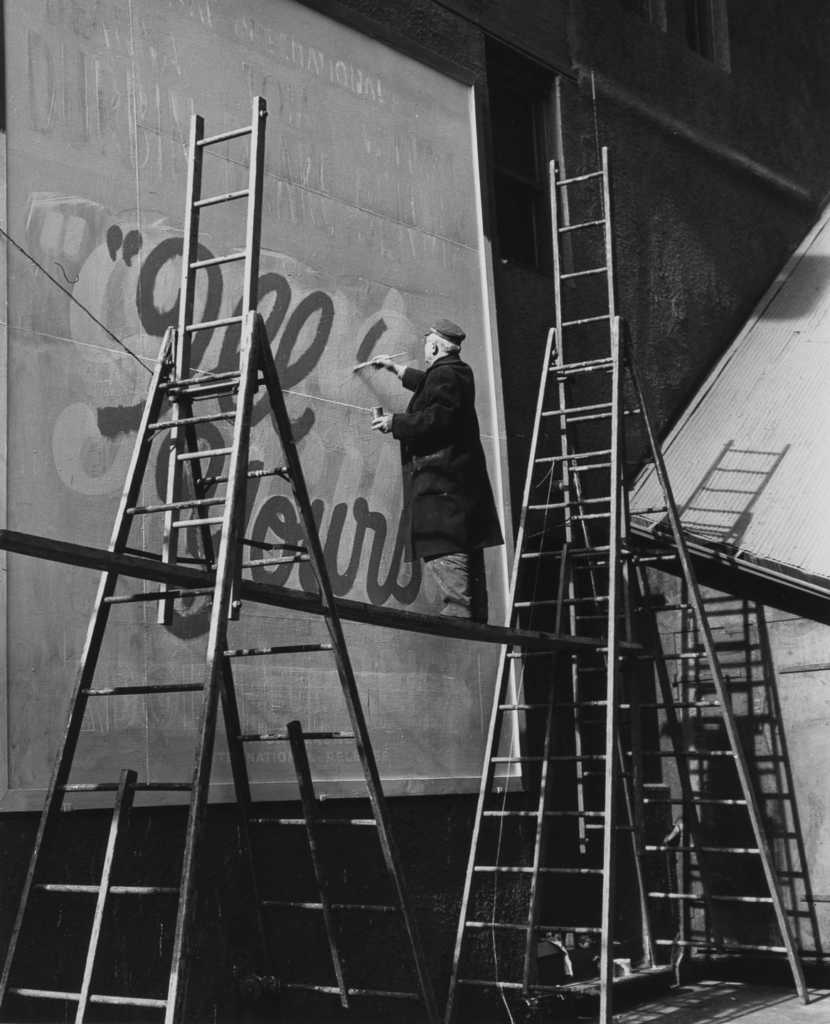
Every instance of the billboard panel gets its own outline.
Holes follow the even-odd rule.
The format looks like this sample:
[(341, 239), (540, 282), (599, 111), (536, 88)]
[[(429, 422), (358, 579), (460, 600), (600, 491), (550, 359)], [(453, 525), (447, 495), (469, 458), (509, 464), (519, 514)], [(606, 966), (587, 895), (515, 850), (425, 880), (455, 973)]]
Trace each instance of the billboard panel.
[[(153, 362), (166, 326), (176, 323), (190, 115), (200, 112), (211, 135), (248, 123), (253, 95), (264, 95), (269, 106), (259, 293), (337, 596), (400, 608), (437, 613), (439, 601), (405, 553), (399, 522), (401, 499), (399, 453), (392, 439), (369, 430), (371, 406), (402, 411), (408, 398), (392, 374), (351, 369), (377, 352), (400, 353), (400, 362), (420, 361), (422, 332), (436, 316), (452, 317), (469, 332), (463, 355), (476, 371), (479, 413), (490, 473), (502, 509), (500, 397), (488, 306), (486, 250), (481, 227), (472, 89), (291, 0), (112, 0), (8, 0), (6, 14), (8, 105), (8, 231), (27, 253), (8, 248), (7, 527), (100, 546), (108, 540)], [(478, 775), (498, 651), (492, 647), (351, 625), (345, 630), (387, 791), (415, 793), (472, 788)], [(7, 577), (6, 810), (38, 805), (55, 754), (96, 584), (96, 574), (10, 557)], [(199, 697), (176, 695), (100, 699), (86, 718), (77, 781), (114, 779), (121, 767), (134, 767), (150, 782), (189, 776)], [(97, 679), (108, 685), (201, 680), (209, 612), (204, 599), (180, 603), (170, 627), (157, 626), (151, 603), (114, 608)], [(346, 716), (333, 665), (324, 654), (242, 664), (236, 673), (244, 731), (274, 731), (295, 717), (308, 729), (344, 729)], [(281, 482), (266, 478), (251, 485), (248, 536), (260, 542), (295, 542), (301, 536), (296, 514)], [(273, 609), (247, 607), (230, 637), (234, 647), (323, 639), (323, 623)], [(197, 320), (232, 316), (241, 300), (240, 264), (205, 271), (197, 289)], [(351, 744), (311, 752), (319, 789), (332, 794), (361, 792), (359, 765)], [(203, 214), (200, 257), (222, 256), (244, 244), (244, 211), (227, 204)], [(233, 140), (205, 154), (205, 195), (245, 187), (247, 142)], [(294, 792), (286, 745), (264, 743), (249, 759), (258, 797)], [(200, 335), (193, 354), (201, 367), (232, 366), (240, 335), (231, 327)], [(268, 467), (276, 454), (272, 427), (262, 397), (255, 406), (251, 461)], [(492, 623), (503, 621), (506, 573), (504, 549), (488, 552)], [(256, 568), (254, 578), (307, 589), (314, 585), (307, 566)], [(152, 464), (142, 500), (160, 499), (168, 454), (162, 443)], [(133, 544), (158, 549), (160, 524), (149, 520), (134, 528)], [(216, 759), (216, 798), (230, 796), (230, 771), (221, 742)], [(212, 424), (201, 434), (209, 447), (221, 447), (229, 427)]]

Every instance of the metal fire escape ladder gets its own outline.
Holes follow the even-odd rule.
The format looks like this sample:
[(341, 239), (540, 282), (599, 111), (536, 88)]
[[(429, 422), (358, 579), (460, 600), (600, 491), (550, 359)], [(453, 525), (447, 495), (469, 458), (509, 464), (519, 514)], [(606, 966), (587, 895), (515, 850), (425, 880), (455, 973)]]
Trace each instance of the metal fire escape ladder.
[[(556, 322), (545, 351), (510, 589), (510, 623), (528, 628), (562, 628), (597, 641), (594, 650), (544, 659), (505, 647), (499, 670), (455, 946), (445, 1023), (456, 1021), (459, 1001), (490, 990), (536, 999), (588, 990), (598, 995), (598, 1021), (611, 1024), (613, 984), (646, 971), (670, 971), (673, 965), (656, 963), (655, 913), (664, 901), (692, 899), (689, 893), (653, 889), (654, 855), (677, 849), (677, 831), (657, 821), (664, 842), (656, 844), (648, 835), (657, 798), (646, 797), (646, 780), (662, 780), (662, 768), (669, 760), (675, 767), (684, 812), (682, 842), (700, 865), (696, 899), (710, 920), (713, 895), (699, 817), (701, 798), (691, 779), (678, 706), (666, 673), (672, 655), (663, 653), (645, 586), (644, 565), (670, 559), (679, 567), (703, 644), (697, 655), (710, 666), (731, 759), (735, 763), (766, 890), (761, 899), (772, 906), (799, 992), (804, 995), (803, 976), (784, 911), (750, 773), (723, 686), (723, 677), (662, 459), (634, 367), (627, 333), (615, 310), (608, 150), (603, 149), (600, 169), (566, 177), (551, 163), (551, 186)], [(661, 509), (671, 527), (671, 541), (656, 557), (631, 548), (625, 475), (626, 451), (634, 425), (657, 471), (664, 503)], [(635, 892), (621, 893), (615, 875), (623, 838), (628, 837)], [(537, 943), (546, 933), (562, 955), (537, 959)], [(638, 645), (645, 615), (648, 650)], [(666, 726), (663, 740), (653, 720), (659, 715)], [(620, 929), (622, 917), (638, 925)], [(562, 222), (561, 208), (576, 219)]]
[[(373, 751), (275, 364), (262, 319), (256, 311), (264, 152), (265, 100), (255, 98), (251, 125), (205, 138), (201, 116), (192, 119), (179, 326), (166, 332), (154, 371), (110, 545), (112, 553), (127, 553), (131, 526), (148, 515), (164, 517), (162, 552), (149, 555), (173, 563), (179, 560), (179, 531), (195, 530), (203, 543), (201, 557), (185, 559), (204, 566), (205, 586), (115, 594), (120, 578), (115, 570), (102, 573), (62, 742), (51, 779), (0, 982), (0, 1009), (7, 1015), (8, 996), (75, 1003), (75, 1024), (84, 1022), (90, 1003), (157, 1010), (167, 1024), (184, 1020), (190, 962), (194, 952), (194, 920), (199, 852), (202, 846), (220, 698), (240, 823), (240, 841), (262, 974), (273, 970), (262, 910), (274, 902), (260, 899), (250, 832), (263, 821), (254, 817), (245, 744), (285, 739), (291, 744), (316, 881), (337, 985), (331, 987), (278, 982), (285, 987), (334, 992), (345, 1006), (353, 993), (420, 1000), (431, 1024), (439, 1019), (425, 958), (415, 924)], [(395, 896), (393, 911), (400, 916), (415, 978), (412, 992), (349, 988), (344, 978), (333, 916), (340, 908), (330, 898), (316, 843), (318, 821), (305, 740), (354, 740), (366, 782), (374, 817), (364, 823), (344, 819), (340, 824), (369, 824), (376, 830)], [(119, 782), (70, 783), (77, 746), (90, 700), (186, 692), (201, 695), (192, 778), (186, 781), (138, 781), (134, 771), (123, 770)], [(203, 596), (212, 599), (204, 682), (117, 686), (96, 685), (94, 679), (112, 605), (135, 602), (159, 602), (159, 620), (168, 621), (175, 601)], [(279, 733), (247, 735), (242, 732), (232, 669), (235, 657), (293, 654), (300, 650), (326, 652), (333, 657), (353, 731), (304, 734), (297, 721)], [(239, 581), (245, 567), (308, 560), (315, 576), (329, 638), (327, 643), (231, 648), (227, 622), (240, 616)], [(125, 897), (176, 897), (177, 907), (166, 995), (109, 994), (98, 970), (99, 938), (109, 901)], [(88, 893), (97, 897), (82, 980), (70, 991), (19, 982), (16, 976), (29, 970), (17, 962), (21, 936), (29, 921), (31, 897), (35, 893)], [(187, 792), (189, 805), (178, 886), (114, 885), (119, 850), (135, 792)], [(94, 885), (57, 885), (43, 878), (47, 851), (68, 793), (115, 792), (116, 798), (100, 883)], [(264, 559), (245, 560), (241, 551), (254, 543), (245, 536), (247, 480), (267, 474), (288, 482), (305, 535), (305, 545), (283, 550), (284, 545), (255, 545), (280, 551)], [(241, 313), (209, 321), (194, 320), (195, 273), (215, 264), (245, 260)], [(199, 213), (204, 207), (247, 198), (245, 250), (209, 260), (199, 258)], [(202, 155), (207, 147), (246, 136), (250, 138), (249, 188), (202, 198)], [(238, 368), (210, 370), (191, 367), (191, 341), (199, 332), (232, 325), (241, 329)], [(253, 469), (248, 462), (253, 400), (263, 385), (283, 463), (269, 470)], [(165, 502), (141, 505), (140, 496), (155, 439), (165, 437), (170, 447)], [(219, 449), (199, 447), (198, 425), (233, 420), (232, 440)], [(209, 477), (201, 472), (202, 460), (225, 459), (227, 470)], [(218, 403), (217, 412), (194, 414), (194, 402)], [(352, 904), (347, 909), (378, 909)]]

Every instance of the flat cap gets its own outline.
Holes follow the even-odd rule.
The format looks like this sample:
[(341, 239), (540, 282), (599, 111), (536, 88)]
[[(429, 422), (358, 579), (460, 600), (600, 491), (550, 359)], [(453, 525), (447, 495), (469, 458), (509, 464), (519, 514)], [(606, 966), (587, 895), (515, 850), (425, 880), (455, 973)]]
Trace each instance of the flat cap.
[(437, 333), (454, 344), (459, 345), (466, 337), (465, 333), (459, 325), (447, 319), (439, 318), (432, 324), (431, 331)]

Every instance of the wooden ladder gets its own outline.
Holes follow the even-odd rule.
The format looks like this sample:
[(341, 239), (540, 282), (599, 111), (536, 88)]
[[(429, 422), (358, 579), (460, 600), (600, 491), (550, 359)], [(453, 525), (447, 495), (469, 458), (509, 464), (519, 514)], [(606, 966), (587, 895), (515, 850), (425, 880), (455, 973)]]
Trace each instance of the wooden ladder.
[[(0, 983), (0, 1008), (7, 1014), (10, 996), (76, 1003), (75, 1022), (85, 1021), (90, 1005), (104, 1004), (158, 1011), (167, 1024), (184, 1020), (189, 969), (194, 951), (194, 920), (199, 852), (205, 841), (205, 820), (220, 699), (240, 821), (240, 849), (251, 896), (260, 974), (277, 973), (279, 987), (337, 993), (344, 1007), (355, 994), (418, 1000), (432, 1024), (439, 1016), (397, 849), (390, 831), (389, 814), (273, 355), (261, 316), (256, 311), (266, 108), (263, 98), (254, 99), (251, 125), (205, 138), (202, 117), (192, 118), (179, 323), (164, 336), (141, 421), (109, 549), (116, 554), (137, 550), (127, 546), (133, 524), (157, 515), (164, 520), (161, 552), (139, 552), (172, 563), (179, 561), (179, 531), (192, 529), (201, 538), (204, 585), (116, 594), (120, 574), (112, 569), (101, 576), (64, 735), (49, 787)], [(285, 742), (291, 744), (304, 815), (278, 824), (305, 824), (321, 898), (303, 906), (322, 912), (337, 984), (330, 986), (284, 980), (272, 966), (263, 909), (279, 905), (260, 896), (251, 841), (255, 830), (276, 820), (254, 814), (245, 750), (250, 744)], [(135, 771), (124, 770), (118, 782), (77, 783), (70, 780), (82, 725), (90, 700), (191, 692), (201, 697), (193, 774), (189, 779), (164, 782), (139, 779)], [(373, 814), (366, 820), (338, 819), (340, 825), (369, 825), (375, 828), (394, 894), (393, 905), (336, 904), (329, 898), (316, 838), (323, 821), (317, 810), (305, 742), (311, 740), (355, 742)], [(122, 686), (96, 685), (94, 678), (111, 608), (118, 603), (158, 601), (160, 621), (169, 621), (175, 602), (200, 596), (212, 600), (204, 681)], [(304, 732), (297, 721), (267, 733), (246, 734), (242, 731), (232, 668), (235, 659), (320, 652), (333, 657), (352, 730)], [(237, 595), (243, 570), (282, 562), (308, 561), (315, 577), (328, 635), (321, 642), (248, 647), (229, 641), (229, 619), (244, 618)], [(113, 899), (174, 896), (177, 906), (167, 992), (153, 996), (109, 993), (98, 969), (102, 926)], [(29, 972), (18, 954), (34, 893), (95, 895), (95, 910), (82, 978), (70, 991), (20, 982), (16, 975)], [(130, 808), (135, 793), (164, 791), (188, 793), (189, 804), (178, 887), (113, 884)], [(415, 979), (407, 991), (348, 986), (338, 948), (336, 915), (342, 910), (395, 911)], [(95, 884), (54, 884), (44, 875), (46, 855), (54, 840), (65, 796), (79, 792), (116, 793), (101, 879)], [(245, 537), (247, 480), (271, 475), (286, 482), (304, 529), (305, 543), (293, 546), (256, 544)], [(243, 294), (239, 314), (209, 321), (194, 321), (195, 274), (216, 264), (244, 260)], [(199, 258), (199, 214), (206, 206), (247, 200), (245, 250), (210, 259)], [(207, 148), (243, 136), (250, 138), (249, 187), (217, 196), (202, 196), (202, 156)], [(200, 332), (233, 325), (241, 330), (238, 367), (213, 371), (191, 365), (191, 342)], [(252, 469), (248, 459), (254, 397), (263, 388), (275, 434), (277, 461), (271, 469)], [(166, 436), (170, 447), (166, 501), (143, 506), (139, 498), (155, 441)], [(219, 449), (199, 448), (199, 426), (231, 419), (233, 424), (231, 442)], [(222, 458), (227, 468), (210, 476), (202, 472), (203, 463)], [(266, 549), (266, 558), (245, 558), (246, 546)]]
[[(616, 311), (608, 154), (603, 148), (600, 168), (567, 177), (553, 161), (550, 176), (556, 323), (547, 337), (510, 587), (510, 625), (595, 638), (595, 651), (532, 657), (517, 646), (502, 651), (456, 939), (445, 1022), (456, 1020), (460, 990), (493, 990), (527, 999), (598, 993), (598, 1021), (611, 1024), (614, 980), (673, 968), (658, 961), (655, 904), (695, 900), (709, 912), (717, 900), (738, 898), (712, 891), (710, 837), (704, 842), (699, 811), (705, 797), (695, 788), (669, 673), (674, 653), (662, 650), (651, 605), (643, 594), (649, 565), (671, 563), (682, 575), (701, 644), (694, 657), (706, 660), (728, 748), (720, 754), (734, 764), (741, 794), (739, 803), (755, 841), (740, 853), (757, 861), (764, 894), (751, 898), (769, 904), (799, 992), (806, 998), (802, 969), (782, 902), (758, 801), (659, 448), (633, 362), (626, 328)], [(631, 545), (626, 484), (626, 451), (635, 439), (654, 463), (662, 494), (667, 533), (665, 549), (648, 556)], [(683, 843), (697, 849), (701, 883), (694, 893), (657, 888), (652, 880), (681, 831), (655, 811), (668, 761), (673, 765), (680, 803), (684, 811)], [(560, 951), (558, 976), (540, 977), (537, 943), (547, 932)], [(616, 879), (618, 863), (626, 855), (634, 884), (622, 894)]]

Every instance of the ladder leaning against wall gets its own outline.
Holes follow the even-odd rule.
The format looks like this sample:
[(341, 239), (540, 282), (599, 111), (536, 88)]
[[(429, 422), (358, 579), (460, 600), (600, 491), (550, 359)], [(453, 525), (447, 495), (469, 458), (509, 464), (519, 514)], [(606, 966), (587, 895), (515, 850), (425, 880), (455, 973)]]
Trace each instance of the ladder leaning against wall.
[[(743, 747), (729, 683), (722, 669), (636, 369), (627, 330), (616, 311), (608, 154), (603, 148), (600, 167), (567, 178), (554, 161), (550, 177), (556, 322), (547, 338), (510, 588), (510, 626), (595, 637), (598, 650), (532, 657), (517, 647), (504, 647), (500, 662), (454, 952), (445, 1023), (461, 1020), (459, 1005), (493, 993), (533, 1000), (598, 995), (598, 1021), (611, 1024), (614, 984), (650, 972), (671, 971), (686, 949), (784, 954), (806, 1002), (803, 971), (793, 937), (792, 912), (782, 900), (759, 794)], [(663, 503), (666, 544), (649, 554), (630, 542), (625, 457), (635, 437), (657, 471)], [(650, 590), (649, 574), (662, 565), (681, 575), (684, 584), (683, 615), (693, 621), (698, 641), (692, 650), (664, 650), (654, 611), (667, 609)], [(718, 720), (714, 746), (701, 734), (690, 751), (683, 730), (689, 712), (699, 712), (700, 698), (677, 686), (676, 668), (690, 662), (707, 666), (706, 714)], [(752, 940), (735, 941), (719, 913), (727, 906), (758, 909), (767, 915)], [(735, 793), (713, 792), (706, 781), (727, 772), (734, 774)], [(633, 884), (622, 891), (616, 876), (623, 860)], [(678, 854), (692, 861), (693, 871), (669, 870)], [(712, 811), (732, 817), (730, 831), (717, 828)], [(694, 934), (688, 927), (687, 908), (696, 913)]]
[[(276, 974), (278, 987), (335, 995), (346, 1008), (355, 996), (420, 1002), (431, 1024), (440, 1019), (391, 828), (389, 814), (270, 345), (256, 307), (264, 158), (265, 100), (254, 99), (251, 125), (206, 138), (201, 116), (192, 118), (178, 329), (166, 333), (151, 382), (109, 550), (143, 554), (171, 564), (189, 559), (179, 553), (181, 531), (193, 531), (201, 539), (201, 554), (195, 561), (204, 571), (204, 586), (123, 593), (115, 569), (102, 573), (64, 735), (49, 787), (0, 983), (0, 1012), (7, 1017), (14, 998), (73, 1004), (76, 1024), (86, 1019), (91, 1006), (109, 1005), (155, 1011), (169, 1024), (184, 1019), (194, 940), (199, 854), (205, 840), (205, 819), (220, 700), (239, 816), (240, 851), (250, 896), (260, 975)], [(166, 782), (141, 779), (133, 769), (124, 769), (117, 781), (72, 782), (73, 763), (88, 706), (95, 701), (192, 691), (201, 702), (191, 778)], [(168, 621), (175, 602), (199, 596), (212, 599), (203, 681), (113, 687), (94, 681), (100, 655), (113, 605), (138, 602), (159, 603), (159, 621)], [(305, 732), (294, 720), (269, 733), (243, 734), (231, 666), (238, 659), (299, 653), (333, 657), (352, 731)], [(300, 561), (311, 563), (323, 609), (327, 634), (318, 642), (250, 648), (229, 640), (229, 619), (245, 619), (237, 594), (244, 569)], [(173, 901), (176, 905), (166, 993), (116, 993), (101, 971), (102, 935), (115, 900)], [(127, 846), (129, 812), (136, 793), (184, 792), (189, 802), (178, 885), (117, 883)], [(55, 842), (63, 803), (71, 793), (114, 793), (114, 806), (100, 876), (92, 885), (50, 881), (47, 854)], [(37, 962), (38, 978), (24, 956), (33, 903), (40, 899), (90, 899), (90, 935), (79, 978), (59, 986), (42, 981), (49, 965)], [(386, 903), (336, 902), (328, 882), (318, 836), (324, 827), (367, 826), (376, 831), (392, 894)], [(362, 912), (396, 915), (409, 969), (408, 986), (390, 990), (387, 973), (379, 986), (347, 982), (340, 937), (342, 916)], [(254, 856), (257, 830), (275, 824), (305, 828), (317, 891), (312, 899), (261, 899)], [(373, 812), (369, 819), (335, 818), (320, 813), (315, 795), (306, 743), (355, 743)], [(330, 980), (290, 980), (271, 962), (265, 909), (319, 914), (331, 958)], [(245, 751), (249, 745), (282, 742), (290, 745), (304, 813), (296, 819), (276, 819), (255, 815)], [(304, 527), (305, 543), (292, 546), (255, 543), (246, 536), (246, 481), (268, 475), (287, 483)], [(242, 301), (239, 314), (207, 322), (193, 321), (197, 274), (219, 263), (244, 262)], [(203, 260), (198, 254), (199, 218), (204, 207), (245, 201), (247, 212), (243, 250)], [(202, 162), (206, 150), (237, 138), (250, 140), (248, 187), (218, 195), (202, 196)], [(230, 325), (241, 331), (238, 367), (218, 371), (191, 364), (191, 342), (200, 332)], [(257, 391), (264, 389), (278, 460), (272, 468), (253, 469), (248, 460), (253, 403)], [(169, 446), (166, 501), (157, 505), (141, 504), (141, 491), (155, 442), (163, 438)], [(128, 547), (132, 526), (151, 517), (163, 517), (163, 549), (157, 554)], [(232, 439), (221, 449), (199, 447), (199, 426), (232, 420)], [(221, 459), (227, 468), (208, 476), (202, 467)], [(161, 905), (158, 913), (161, 932), (170, 910)]]

